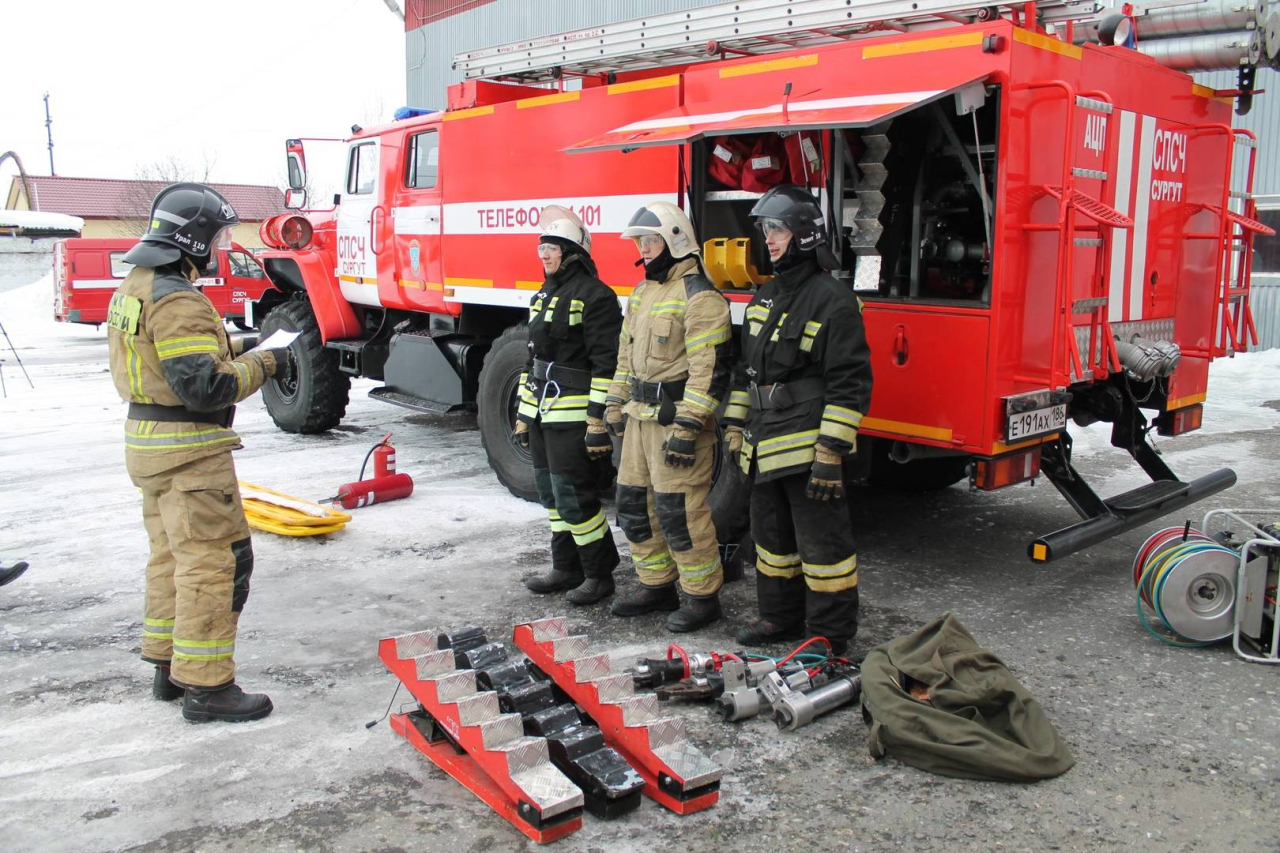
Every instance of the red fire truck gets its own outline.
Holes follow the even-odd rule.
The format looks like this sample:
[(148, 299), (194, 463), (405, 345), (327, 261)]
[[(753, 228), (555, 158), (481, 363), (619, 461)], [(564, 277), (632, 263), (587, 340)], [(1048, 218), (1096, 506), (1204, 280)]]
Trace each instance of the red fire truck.
[[(1257, 140), (1231, 125), (1232, 95), (1203, 87), (1133, 48), (1073, 43), (1082, 4), (1067, 2), (976, 8), (938, 2), (757, 2), (718, 6), (460, 55), (455, 62), (472, 78), (449, 89), (447, 108), (357, 132), (348, 140), (345, 182), (334, 209), (264, 222), (264, 265), (276, 285), (294, 294), (263, 325), (301, 329), (295, 379), (265, 389), (266, 404), (280, 428), (303, 433), (327, 430), (341, 421), (353, 375), (381, 379), (376, 398), (429, 412), (475, 407), (491, 466), (513, 493), (533, 494), (528, 459), (510, 439), (518, 377), (526, 355), (525, 308), (541, 282), (535, 251), (538, 211), (551, 201), (571, 206), (594, 233), (594, 254), (603, 279), (624, 298), (637, 282), (635, 247), (617, 235), (640, 204), (662, 198), (685, 206), (698, 226), (708, 273), (724, 291), (738, 324), (753, 287), (768, 276), (768, 258), (746, 215), (763, 187), (786, 180), (809, 187), (827, 212), (836, 271), (862, 299), (876, 382), (857, 453), (872, 481), (920, 489), (940, 488), (966, 477), (978, 489), (996, 489), (1046, 475), (1084, 520), (1028, 544), (1035, 562), (1059, 558), (1229, 487), (1236, 479), (1226, 468), (1185, 483), (1152, 451), (1149, 430), (1172, 436), (1199, 427), (1210, 360), (1244, 347), (1254, 330), (1248, 311), (1248, 258), (1254, 234), (1271, 232), (1254, 218), (1250, 190)], [(1133, 457), (1153, 482), (1126, 494), (1100, 498), (1072, 466), (1069, 425), (1111, 422), (1113, 445)], [(723, 465), (711, 497), (722, 541), (734, 541), (745, 528), (744, 483)], [(286, 144), (293, 196), (307, 183), (302, 139)], [(1124, 20), (1101, 27), (1121, 44)]]
[[(54, 318), (61, 322), (100, 325), (106, 321), (108, 303), (113, 292), (132, 268), (122, 258), (138, 241), (133, 238), (69, 238), (56, 242), (54, 249)], [(219, 252), (217, 271), (196, 281), (222, 317), (242, 329), (249, 328), (285, 297), (272, 284), (253, 255), (236, 243), (231, 249)]]

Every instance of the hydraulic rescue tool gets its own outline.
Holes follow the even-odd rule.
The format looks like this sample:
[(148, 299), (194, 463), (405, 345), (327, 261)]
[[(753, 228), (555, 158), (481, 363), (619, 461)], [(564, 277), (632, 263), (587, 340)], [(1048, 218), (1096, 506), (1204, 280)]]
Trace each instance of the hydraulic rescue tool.
[[(1280, 523), (1274, 510), (1219, 509), (1208, 512), (1197, 530), (1190, 523), (1157, 531), (1140, 547), (1133, 564), (1136, 610), (1146, 629), (1164, 643), (1184, 647), (1206, 646), (1231, 637), (1235, 652), (1245, 660), (1269, 664), (1280, 663), (1280, 622), (1276, 617), (1277, 584), (1280, 579)], [(1143, 607), (1151, 611), (1165, 631), (1155, 630)]]
[(634, 693), (634, 677), (630, 672), (613, 673), (607, 654), (587, 655), (587, 637), (568, 634), (565, 617), (552, 617), (515, 626), (514, 644), (598, 725), (605, 741), (644, 777), (644, 794), (678, 814), (689, 814), (710, 807), (718, 800), (722, 769), (687, 740), (683, 717), (660, 717), (656, 697)]

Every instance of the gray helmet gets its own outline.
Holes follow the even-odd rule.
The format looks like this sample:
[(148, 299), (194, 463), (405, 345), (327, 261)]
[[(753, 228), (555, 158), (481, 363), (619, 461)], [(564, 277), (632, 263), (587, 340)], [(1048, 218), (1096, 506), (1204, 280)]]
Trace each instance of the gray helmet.
[(194, 183), (179, 183), (166, 186), (153, 200), (147, 231), (140, 240), (124, 257), (125, 262), (141, 266), (156, 267), (175, 262), (185, 255), (198, 260), (206, 259), (222, 242), (229, 246), (230, 227), (240, 223), (237, 214), (224, 197), (205, 185)]

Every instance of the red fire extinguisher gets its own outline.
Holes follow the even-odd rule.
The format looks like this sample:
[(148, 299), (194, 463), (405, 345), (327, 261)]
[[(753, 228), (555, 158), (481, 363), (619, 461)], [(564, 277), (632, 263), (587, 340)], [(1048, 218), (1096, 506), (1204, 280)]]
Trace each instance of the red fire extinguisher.
[[(361, 468), (360, 476), (357, 481), (340, 486), (335, 496), (326, 502), (338, 503), (343, 509), (352, 509), (411, 496), (413, 489), (413, 481), (409, 475), (396, 472), (396, 450), (390, 443), (391, 433), (376, 445), (367, 454)], [(368, 480), (364, 479), (364, 473), (370, 457), (374, 460), (374, 476)]]

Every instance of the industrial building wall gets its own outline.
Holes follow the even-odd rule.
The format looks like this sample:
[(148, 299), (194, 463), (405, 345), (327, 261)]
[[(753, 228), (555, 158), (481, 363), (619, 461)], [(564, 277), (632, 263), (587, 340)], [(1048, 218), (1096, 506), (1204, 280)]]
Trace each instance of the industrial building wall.
[(463, 78), (451, 69), (452, 57), (462, 51), (651, 15), (698, 8), (721, 0), (556, 0), (540, 3), (523, 0), (495, 0), (480, 5), (456, 1), (439, 12), (430, 0), (415, 0), (406, 11), (409, 25), (425, 19), (426, 25), (406, 30), (407, 93), (410, 106), (427, 108), (443, 108), (447, 86)]

